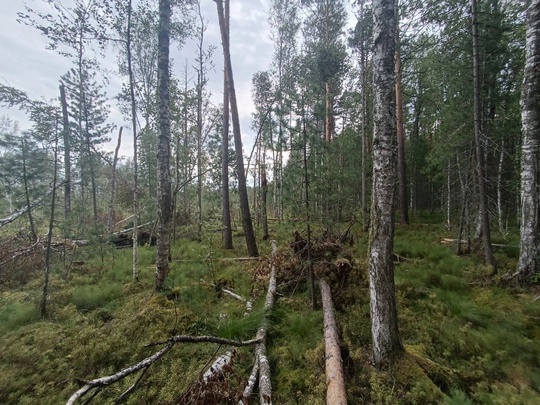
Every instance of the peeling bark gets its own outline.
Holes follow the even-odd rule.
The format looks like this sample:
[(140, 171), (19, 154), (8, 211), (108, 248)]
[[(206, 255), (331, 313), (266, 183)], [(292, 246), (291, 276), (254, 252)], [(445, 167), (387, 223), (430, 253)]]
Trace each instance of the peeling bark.
[(539, 109), (540, 81), (540, 0), (532, 0), (527, 12), (526, 55), (526, 60), (521, 101), (523, 137), (522, 151), (521, 196), (520, 254), (517, 271), (514, 275), (522, 285), (530, 283), (533, 275), (539, 271), (539, 208), (538, 195), (539, 177), (538, 170), (540, 150), (540, 113)]
[(394, 54), (395, 40), (395, 24), (393, 0), (378, 0), (373, 2), (374, 28), (374, 91), (375, 99), (373, 161), (373, 185), (371, 217), (369, 257), (370, 301), (374, 362), (380, 368), (404, 350), (399, 336), (394, 280), (393, 252), (395, 195), (396, 187), (396, 126)]

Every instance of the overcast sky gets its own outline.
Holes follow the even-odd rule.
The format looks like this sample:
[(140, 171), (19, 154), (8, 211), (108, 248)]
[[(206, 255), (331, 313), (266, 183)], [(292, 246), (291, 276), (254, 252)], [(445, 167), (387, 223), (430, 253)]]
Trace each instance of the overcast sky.
[[(26, 92), (31, 99), (52, 99), (58, 97), (59, 78), (72, 66), (70, 60), (59, 55), (55, 51), (46, 49), (48, 42), (35, 28), (20, 24), (16, 20), (18, 11), (24, 11), (24, 4), (42, 10), (47, 10), (49, 6), (45, 0), (0, 0), (1, 11), (0, 16), (0, 81), (4, 84)], [(253, 143), (254, 134), (250, 127), (252, 107), (251, 98), (251, 78), (255, 72), (268, 69), (273, 52), (267, 13), (268, 5), (266, 0), (231, 0), (231, 54), (238, 101), (240, 113), (244, 152), (248, 153)], [(220, 103), (222, 99), (223, 74), (222, 49), (215, 1), (211, 0), (201, 0), (202, 11), (208, 23), (208, 28), (205, 34), (205, 45), (215, 45), (214, 60), (214, 69), (209, 74), (208, 87), (215, 103)], [(196, 51), (194, 43), (190, 42), (180, 50), (172, 43), (171, 52), (175, 76), (183, 77), (183, 67), (187, 57), (192, 67)], [(19, 122), (22, 130), (31, 127), (24, 113), (18, 110), (0, 107), (0, 115), (7, 115)], [(110, 122), (119, 126), (129, 127), (117, 110), (114, 100), (110, 100), (111, 110)], [(112, 99), (119, 91), (121, 79), (117, 77), (110, 77), (110, 83), (107, 89), (107, 96)], [(132, 153), (132, 141), (129, 137), (129, 131), (125, 130), (121, 155), (129, 157)], [(114, 147), (116, 134), (111, 134), (112, 142), (104, 148), (111, 151)], [(115, 61), (112, 57), (110, 61), (104, 61), (113, 70)], [(71, 0), (62, 0), (65, 5), (69, 4)]]

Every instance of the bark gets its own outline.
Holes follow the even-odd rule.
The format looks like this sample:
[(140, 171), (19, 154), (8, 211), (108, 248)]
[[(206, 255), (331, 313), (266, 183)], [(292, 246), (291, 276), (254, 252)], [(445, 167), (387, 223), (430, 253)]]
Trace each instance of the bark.
[(328, 283), (324, 280), (320, 280), (320, 287), (324, 318), (324, 331), (326, 366), (326, 376), (327, 392), (326, 403), (334, 405), (343, 405), (347, 403), (343, 369), (338, 332), (337, 326), (334, 313), (334, 306), (332, 300), (331, 291)]
[(476, 151), (476, 165), (479, 196), (479, 206), (481, 218), (482, 240), (485, 256), (486, 264), (492, 267), (494, 275), (496, 272), (496, 264), (491, 245), (491, 236), (487, 198), (487, 191), (485, 177), (485, 161), (482, 128), (481, 122), (482, 118), (481, 99), (480, 101), (481, 93), (480, 66), (479, 47), (477, 0), (471, 0), (472, 20), (473, 54), (473, 72), (474, 104), (474, 127)]
[[(227, 73), (224, 69), (224, 81), (223, 104), (223, 141), (222, 154), (222, 194), (223, 198), (222, 219), (222, 223), (224, 230), (224, 249), (233, 249), (232, 227), (230, 209), (229, 180), (229, 99), (227, 77)], [(226, 36), (229, 37), (229, 29), (230, 13), (229, 0), (224, 0), (224, 28), (226, 32)]]
[(158, 90), (159, 132), (157, 149), (158, 165), (158, 218), (155, 290), (162, 290), (169, 271), (170, 233), (170, 228), (172, 216), (170, 168), (169, 166), (170, 154), (169, 80), (169, 43), (171, 8), (170, 0), (160, 0), (159, 5), (158, 74)]
[(394, 7), (393, 0), (378, 0), (373, 2), (374, 26), (374, 89), (375, 99), (373, 161), (373, 183), (369, 253), (370, 298), (374, 361), (379, 368), (391, 361), (404, 350), (400, 340), (399, 334), (395, 293), (393, 253), (395, 193), (396, 183), (396, 151), (395, 142), (396, 138), (394, 57), (395, 29)]
[(118, 137), (117, 145), (115, 149), (114, 154), (112, 165), (111, 185), (111, 195), (109, 203), (109, 211), (107, 223), (107, 232), (111, 234), (114, 218), (114, 213), (115, 215), (114, 208), (115, 201), (116, 183), (116, 168), (118, 160), (118, 155), (121, 144), (121, 139), (122, 135), (123, 127), (120, 127)]
[(59, 87), (60, 91), (60, 97), (62, 109), (63, 127), (64, 164), (64, 216), (67, 221), (71, 212), (71, 149), (69, 125), (69, 119), (66, 96), (64, 83), (61, 83)]
[(523, 134), (521, 178), (521, 198), (520, 253), (517, 272), (518, 281), (523, 284), (531, 283), (532, 278), (539, 270), (539, 198), (538, 193), (539, 179), (538, 174), (540, 135), (540, 113), (539, 109), (540, 81), (540, 0), (532, 0), (527, 12), (526, 51), (526, 60), (521, 99), (522, 123)]
[(238, 187), (242, 217), (242, 223), (246, 238), (247, 251), (250, 256), (259, 256), (250, 211), (244, 167), (242, 142), (240, 128), (239, 116), (234, 83), (231, 60), (229, 45), (229, 36), (225, 28), (225, 20), (222, 0), (215, 0), (217, 7), (218, 16), (220, 27), (225, 63), (225, 68), (229, 93), (233, 127), (233, 131), (237, 164)]

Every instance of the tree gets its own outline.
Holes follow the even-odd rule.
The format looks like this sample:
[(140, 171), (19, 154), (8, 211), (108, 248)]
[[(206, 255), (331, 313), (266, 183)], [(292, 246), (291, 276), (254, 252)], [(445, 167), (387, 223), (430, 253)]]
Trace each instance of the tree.
[(245, 233), (247, 249), (250, 256), (257, 257), (258, 251), (251, 216), (247, 191), (246, 178), (244, 170), (243, 153), (238, 108), (234, 83), (229, 45), (229, 37), (227, 34), (222, 0), (215, 0), (217, 7), (218, 16), (220, 27), (225, 63), (225, 71), (227, 75), (227, 81), (229, 93), (233, 127), (233, 131), (237, 164), (238, 187), (240, 199), (240, 204), (243, 228)]
[(267, 207), (268, 181), (266, 173), (266, 150), (268, 146), (273, 147), (272, 139), (273, 125), (271, 114), (274, 101), (274, 93), (269, 73), (265, 71), (255, 73), (252, 78), (252, 97), (256, 111), (253, 115), (252, 128), (258, 132), (254, 147), (256, 151), (256, 161), (254, 165), (254, 180), (258, 171), (259, 182), (254, 181), (254, 187), (259, 189), (259, 199), (255, 198), (254, 202), (260, 201), (260, 205), (255, 208), (257, 215), (257, 221), (258, 225), (262, 220), (263, 234), (263, 240), (269, 239), (268, 226)]
[(520, 283), (525, 284), (531, 283), (533, 277), (539, 270), (539, 245), (540, 241), (539, 232), (539, 196), (538, 192), (539, 182), (538, 163), (540, 159), (540, 114), (539, 110), (540, 86), (540, 0), (533, 0), (529, 6), (527, 13), (526, 54), (526, 62), (523, 81), (521, 102), (523, 135), (521, 169), (521, 200), (520, 253), (517, 272), (515, 275)]
[(195, 69), (197, 73), (196, 94), (197, 99), (196, 120), (197, 146), (197, 203), (198, 207), (197, 236), (198, 240), (202, 241), (203, 205), (203, 179), (204, 175), (203, 170), (203, 149), (205, 138), (203, 133), (204, 127), (204, 122), (203, 109), (206, 105), (205, 101), (207, 81), (207, 64), (212, 65), (212, 58), (214, 47), (204, 48), (204, 37), (207, 27), (207, 23), (204, 18), (201, 11), (200, 0), (196, 5), (196, 13), (199, 23), (196, 34), (197, 40), (197, 55), (195, 59), (196, 65)]
[(481, 88), (480, 65), (478, 24), (477, 7), (477, 0), (471, 0), (472, 20), (473, 56), (473, 78), (474, 100), (474, 126), (476, 158), (477, 179), (479, 195), (481, 221), (482, 237), (486, 263), (493, 268), (493, 272), (495, 272), (495, 258), (492, 251), (491, 240), (491, 234), (487, 198), (487, 193), (485, 175), (485, 159), (484, 142), (482, 134), (482, 121)]
[(70, 130), (70, 126), (67, 102), (65, 86), (62, 82), (59, 86), (60, 94), (60, 98), (62, 109), (63, 127), (62, 134), (63, 132), (64, 154), (64, 216), (66, 221), (68, 221), (71, 214), (71, 193), (72, 189), (71, 180), (71, 151)]
[[(225, 249), (233, 249), (232, 229), (230, 207), (229, 178), (229, 98), (226, 67), (226, 63), (224, 61), (224, 80), (223, 101), (222, 158), (222, 222), (224, 239), (223, 241)], [(230, 4), (229, 0), (224, 0), (224, 27), (227, 38), (229, 37), (230, 13)]]
[(407, 187), (406, 165), (405, 154), (405, 132), (403, 108), (402, 72), (401, 63), (399, 24), (400, 19), (399, 14), (399, 0), (395, 0), (396, 26), (396, 47), (395, 51), (396, 97), (397, 138), (397, 142), (399, 190), (399, 200), (400, 222), (407, 225), (409, 222), (408, 208)]
[(379, 367), (384, 366), (404, 350), (400, 340), (398, 325), (396, 300), (395, 295), (393, 252), (395, 195), (396, 181), (396, 127), (394, 55), (395, 49), (395, 21), (393, 0), (375, 0), (373, 4), (374, 28), (374, 52), (373, 56), (374, 70), (374, 90), (375, 100), (373, 158), (373, 185), (369, 250), (370, 301), (374, 362)]
[(169, 90), (169, 53), (170, 31), (171, 5), (170, 0), (159, 0), (159, 7), (158, 65), (158, 90), (159, 130), (157, 150), (158, 164), (158, 213), (157, 246), (155, 284), (155, 290), (163, 290), (165, 281), (169, 271), (170, 235), (170, 231), (172, 216), (171, 194), (170, 157), (170, 143)]
[(68, 111), (71, 121), (72, 139), (77, 141), (69, 145), (78, 155), (78, 164), (81, 176), (81, 190), (83, 194), (90, 183), (90, 191), (92, 199), (94, 225), (98, 219), (98, 188), (96, 183), (98, 176), (98, 163), (102, 156), (98, 151), (99, 146), (109, 140), (108, 134), (111, 130), (111, 125), (107, 124), (109, 108), (103, 86), (97, 82), (96, 74), (91, 69), (91, 64), (83, 63), (78, 69), (72, 68), (62, 77), (65, 86), (68, 105)]
[(367, 231), (369, 227), (369, 219), (368, 196), (369, 189), (368, 180), (368, 146), (370, 129), (368, 123), (368, 118), (370, 115), (368, 111), (369, 82), (370, 45), (372, 41), (372, 31), (373, 19), (370, 7), (366, 4), (366, 0), (358, 0), (358, 21), (354, 30), (353, 35), (349, 42), (359, 53), (359, 69), (361, 88), (361, 126), (360, 130), (361, 134), (361, 203), (363, 229)]
[(283, 219), (284, 209), (283, 205), (284, 153), (287, 149), (287, 141), (292, 142), (291, 124), (293, 112), (293, 104), (296, 97), (296, 78), (298, 71), (295, 62), (297, 55), (298, 40), (297, 36), (301, 25), (299, 17), (299, 0), (289, 1), (273, 0), (270, 5), (271, 9), (269, 18), (269, 22), (272, 30), (272, 38), (274, 42), (274, 53), (272, 63), (272, 71), (275, 90), (275, 107), (273, 113), (277, 121), (276, 142), (273, 141), (275, 151), (273, 171), (273, 201), (274, 217)]

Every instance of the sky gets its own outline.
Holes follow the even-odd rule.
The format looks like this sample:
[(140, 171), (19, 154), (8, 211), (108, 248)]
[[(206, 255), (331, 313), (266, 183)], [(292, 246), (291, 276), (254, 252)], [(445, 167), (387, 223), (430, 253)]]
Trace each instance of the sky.
[[(17, 23), (17, 12), (24, 11), (24, 4), (45, 11), (50, 7), (45, 0), (0, 0), (0, 5), (3, 11), (0, 15), (0, 83), (25, 91), (32, 100), (49, 100), (58, 97), (59, 78), (71, 67), (71, 61), (54, 51), (46, 49), (48, 42), (35, 28)], [(251, 128), (251, 114), (253, 110), (251, 99), (251, 79), (254, 73), (269, 68), (273, 52), (267, 15), (268, 5), (266, 0), (231, 0), (231, 56), (242, 130), (244, 153), (249, 153), (253, 144), (254, 132)], [(215, 104), (221, 103), (223, 82), (223, 61), (220, 32), (217, 18), (216, 3), (212, 0), (201, 0), (201, 7), (208, 26), (205, 36), (205, 44), (214, 46), (214, 68), (208, 74), (208, 89)], [(193, 66), (196, 53), (195, 41), (188, 41), (180, 51), (175, 43), (170, 45), (171, 56), (173, 63), (173, 74), (181, 78), (187, 58), (189, 66)], [(120, 155), (125, 157), (132, 156), (132, 142), (129, 126), (116, 107), (115, 100), (110, 100), (111, 112), (109, 122), (118, 126), (124, 126), (122, 145)], [(18, 121), (21, 130), (29, 129), (31, 125), (24, 112), (11, 108), (0, 107), (0, 115), (7, 115), (12, 119)], [(121, 78), (112, 76), (106, 90), (108, 98), (112, 99), (120, 90)], [(117, 130), (111, 136), (111, 143), (104, 145), (104, 150), (113, 150), (116, 144)], [(115, 73), (115, 59), (112, 57), (103, 61), (105, 66)], [(67, 6), (71, 0), (62, 0)]]

